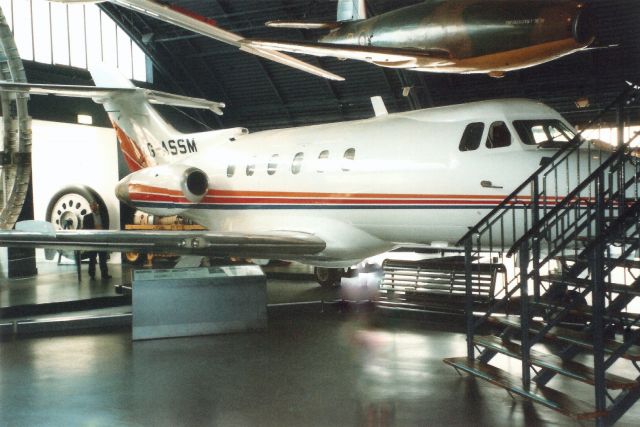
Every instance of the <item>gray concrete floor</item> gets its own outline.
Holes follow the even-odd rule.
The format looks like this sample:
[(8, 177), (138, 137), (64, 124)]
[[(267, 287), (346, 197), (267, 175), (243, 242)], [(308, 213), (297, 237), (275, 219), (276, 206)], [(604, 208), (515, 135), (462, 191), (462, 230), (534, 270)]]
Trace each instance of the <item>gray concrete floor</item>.
[[(458, 375), (442, 362), (442, 358), (465, 355), (462, 321), (445, 323), (436, 319), (417, 321), (390, 316), (386, 311), (370, 313), (360, 310), (319, 312), (316, 306), (300, 310), (276, 310), (270, 314), (268, 328), (265, 332), (132, 342), (130, 328), (10, 338), (0, 343), (0, 426), (319, 426), (568, 426), (581, 425), (549, 409), (519, 399), (513, 400), (502, 390), (485, 382)], [(340, 291), (327, 291), (308, 281), (271, 280), (268, 284), (270, 303), (336, 297)], [(108, 292), (109, 286), (100, 282), (62, 285), (44, 276), (36, 281), (51, 295), (58, 295), (57, 287), (69, 288), (59, 292), (69, 296), (73, 285), (81, 295), (85, 285), (97, 293)], [(23, 297), (30, 294), (39, 299), (45, 290), (26, 291), (27, 286), (0, 281), (0, 295), (7, 295), (15, 285)], [(640, 417), (640, 408), (633, 408), (618, 425), (636, 426)], [(584, 400), (591, 399), (589, 387), (570, 389)], [(558, 379), (559, 389), (565, 385)]]

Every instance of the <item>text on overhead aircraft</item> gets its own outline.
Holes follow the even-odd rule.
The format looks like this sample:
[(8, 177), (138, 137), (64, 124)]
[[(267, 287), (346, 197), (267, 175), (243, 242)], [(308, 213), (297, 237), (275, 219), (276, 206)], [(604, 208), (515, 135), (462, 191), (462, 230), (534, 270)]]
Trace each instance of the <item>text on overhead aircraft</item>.
[(260, 40), (248, 39), (218, 27), (214, 20), (199, 15), (171, 3), (151, 0), (49, 0), (68, 3), (107, 1), (237, 47), (243, 51), (329, 79), (340, 80), (344, 78), (282, 53), (287, 52), (365, 61), (379, 66), (420, 71), (456, 73), (482, 73), (501, 78), (505, 72), (541, 64), (586, 48), (594, 41), (594, 20), (585, 4), (573, 0), (429, 0), (367, 18), (365, 0), (338, 0), (337, 22), (272, 21), (266, 24), (272, 27), (302, 29), (325, 29), (330, 31), (316, 42), (284, 40)]
[[(399, 246), (414, 244), (454, 243), (537, 168), (552, 151), (574, 139), (575, 131), (556, 111), (540, 103), (527, 100), (495, 100), (386, 115), (378, 105), (376, 117), (362, 120), (249, 133), (245, 127), (187, 134), (175, 130), (152, 108), (152, 103), (213, 109), (220, 114), (220, 103), (136, 88), (125, 78), (107, 69), (91, 70), (97, 87), (7, 83), (0, 83), (0, 88), (6, 91), (92, 98), (105, 107), (117, 132), (121, 148), (132, 171), (115, 188), (120, 200), (148, 213), (159, 215), (180, 215), (207, 227), (207, 231), (179, 232), (144, 232), (101, 230), (59, 231), (50, 223), (29, 222), (17, 225), (17, 231), (0, 232), (1, 245), (92, 250), (153, 252), (168, 251), (180, 254), (240, 256), (292, 260), (323, 267), (344, 267)], [(560, 179), (554, 184), (560, 198), (567, 194), (567, 180)]]

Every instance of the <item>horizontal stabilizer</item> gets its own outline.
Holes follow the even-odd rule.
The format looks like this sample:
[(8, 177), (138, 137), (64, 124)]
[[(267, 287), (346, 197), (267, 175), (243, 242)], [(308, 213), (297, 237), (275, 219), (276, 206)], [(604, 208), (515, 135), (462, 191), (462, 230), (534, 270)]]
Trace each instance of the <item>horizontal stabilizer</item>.
[(260, 40), (252, 39), (243, 41), (249, 46), (266, 50), (283, 51), (325, 57), (325, 56), (366, 61), (381, 65), (410, 67), (419, 63), (424, 64), (425, 62), (446, 64), (450, 63), (450, 53), (443, 50), (432, 50), (426, 51), (414, 49), (389, 48), (369, 46), (350, 45), (326, 43), (274, 40)]
[(179, 107), (183, 107), (203, 109), (208, 109), (219, 115), (223, 114), (222, 110), (226, 104), (208, 100), (147, 89), (138, 88), (134, 87), (130, 88), (104, 88), (92, 86), (82, 86), (4, 82), (0, 82), (0, 91), (25, 93), (37, 95), (51, 95), (86, 98), (93, 98), (97, 103), (102, 103), (108, 98), (122, 94), (127, 95), (141, 95), (153, 104), (169, 105)]
[(289, 21), (275, 20), (273, 21), (269, 21), (264, 24), (268, 27), (275, 28), (304, 29), (333, 29), (337, 28), (341, 25), (336, 22), (316, 22), (294, 21)]
[(601, 45), (599, 44), (592, 44), (582, 49), (584, 51), (602, 50), (607, 49), (619, 48), (621, 46), (618, 44)]

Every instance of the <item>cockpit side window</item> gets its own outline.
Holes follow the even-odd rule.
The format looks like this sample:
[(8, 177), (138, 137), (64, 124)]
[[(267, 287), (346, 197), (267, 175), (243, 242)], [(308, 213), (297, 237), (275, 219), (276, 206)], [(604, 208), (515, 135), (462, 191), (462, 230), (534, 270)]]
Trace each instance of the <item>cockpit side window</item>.
[(484, 130), (484, 123), (480, 122), (469, 123), (465, 129), (460, 142), (459, 147), (459, 151), (472, 151), (477, 149), (480, 145), (482, 137)]
[(551, 119), (542, 119), (538, 120), (515, 120), (513, 124), (522, 142), (527, 145), (535, 145), (544, 148), (560, 148), (571, 141), (575, 137), (575, 133), (563, 123), (559, 120)]
[(496, 148), (506, 147), (511, 145), (511, 134), (507, 126), (503, 121), (492, 123), (489, 129), (486, 142), (486, 146), (491, 149)]

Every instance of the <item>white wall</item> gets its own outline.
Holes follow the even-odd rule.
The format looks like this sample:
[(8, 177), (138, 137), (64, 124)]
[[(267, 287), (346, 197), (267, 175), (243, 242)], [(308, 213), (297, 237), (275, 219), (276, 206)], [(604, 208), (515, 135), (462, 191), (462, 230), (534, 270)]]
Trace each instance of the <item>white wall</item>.
[[(104, 200), (109, 212), (110, 229), (119, 229), (119, 205), (114, 189), (118, 181), (117, 140), (113, 129), (80, 125), (33, 120), (32, 168), (34, 207), (34, 220), (45, 220), (47, 206), (55, 193), (68, 186), (84, 185), (96, 191)], [(38, 259), (43, 259), (43, 251), (39, 251)], [(120, 258), (112, 256), (112, 261)]]

